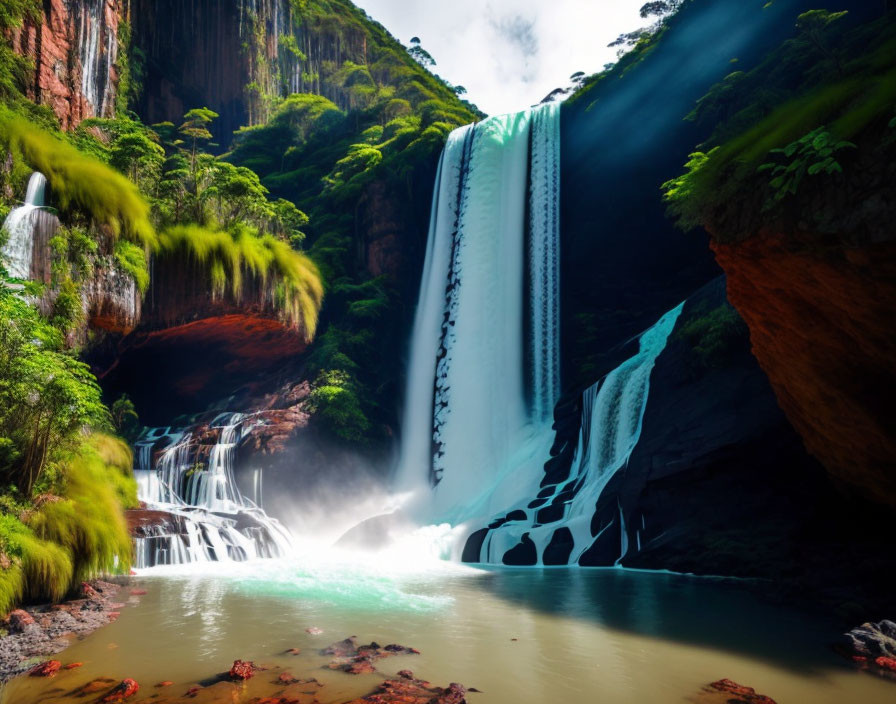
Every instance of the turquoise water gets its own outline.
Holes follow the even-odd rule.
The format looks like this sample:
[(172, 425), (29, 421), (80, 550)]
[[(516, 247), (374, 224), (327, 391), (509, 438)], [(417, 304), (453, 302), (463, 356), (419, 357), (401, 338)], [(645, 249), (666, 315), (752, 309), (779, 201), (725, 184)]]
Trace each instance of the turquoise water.
[[(86, 665), (53, 680), (19, 679), (10, 684), (0, 699), (4, 703), (84, 701), (66, 698), (75, 686), (98, 676), (135, 678), (144, 685), (139, 700), (151, 701), (155, 681), (173, 680), (172, 695), (227, 669), (237, 657), (264, 663), (326, 682), (318, 697), (321, 702), (343, 701), (370, 692), (386, 676), (408, 667), (420, 676), (442, 685), (455, 681), (483, 690), (469, 699), (476, 704), (632, 702), (658, 704), (688, 701), (705, 683), (726, 677), (753, 687), (782, 704), (811, 701), (815, 704), (851, 702), (892, 703), (896, 697), (896, 685), (856, 671), (828, 649), (838, 630), (824, 620), (766, 603), (742, 586), (685, 576), (606, 569), (476, 569), (422, 558), (371, 554), (361, 558), (330, 551), (287, 561), (265, 561), (200, 575), (174, 570), (137, 578), (149, 592), (138, 606), (124, 609), (119, 621), (79, 642), (59, 657), (63, 662), (82, 661)], [(395, 642), (420, 649), (422, 655), (391, 658), (378, 664), (381, 674), (353, 676), (327, 670), (318, 649), (353, 634), (362, 641)], [(250, 702), (272, 678), (252, 680), (239, 701)], [(288, 648), (301, 648), (300, 656), (283, 655)], [(312, 627), (323, 630), (319, 636), (305, 632)]]

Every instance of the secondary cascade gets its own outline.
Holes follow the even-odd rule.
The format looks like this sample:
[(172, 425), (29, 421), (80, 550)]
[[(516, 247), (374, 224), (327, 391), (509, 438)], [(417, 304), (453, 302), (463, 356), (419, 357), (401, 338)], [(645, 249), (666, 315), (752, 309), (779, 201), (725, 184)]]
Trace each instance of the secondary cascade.
[(150, 526), (148, 534), (136, 539), (136, 566), (140, 568), (185, 563), (244, 560), (286, 556), (292, 549), (290, 532), (275, 519), (269, 517), (257, 503), (261, 495), (260, 478), (256, 472), (252, 479), (255, 501), (243, 496), (238, 487), (234, 473), (236, 448), (244, 428), (253, 420), (239, 413), (224, 413), (214, 419), (208, 428), (218, 431), (217, 442), (211, 447), (206, 461), (202, 461), (201, 445), (188, 429), (154, 428), (146, 430), (136, 444), (134, 472), (138, 483), (138, 498), (148, 509), (163, 512), (168, 516), (166, 521)]
[(58, 220), (45, 207), (46, 178), (39, 172), (33, 172), (29, 180), (24, 203), (11, 211), (4, 222), (3, 227), (7, 234), (7, 239), (0, 252), (3, 257), (8, 274), (13, 278), (30, 280), (31, 276), (35, 239), (40, 237), (41, 241), (48, 241), (51, 235), (50, 230), (54, 230)]

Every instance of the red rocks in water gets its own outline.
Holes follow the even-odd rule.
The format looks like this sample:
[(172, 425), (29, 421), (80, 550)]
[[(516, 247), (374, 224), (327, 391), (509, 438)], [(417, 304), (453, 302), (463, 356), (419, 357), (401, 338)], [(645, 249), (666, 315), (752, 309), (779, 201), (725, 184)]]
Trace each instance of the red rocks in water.
[(770, 697), (756, 693), (753, 688), (739, 684), (729, 679), (722, 679), (711, 683), (704, 688), (703, 696), (698, 701), (708, 703), (717, 701), (721, 704), (777, 704)]
[(186, 691), (184, 695), (185, 697), (194, 698), (196, 697), (198, 693), (202, 688), (201, 686), (193, 686)]
[(466, 704), (466, 690), (463, 685), (452, 683), (446, 688), (436, 687), (425, 681), (414, 679), (411, 672), (406, 670), (401, 673), (400, 679), (393, 679), (384, 681), (375, 692), (360, 699), (354, 700), (348, 704)]
[(102, 691), (105, 691), (115, 684), (115, 680), (110, 678), (96, 678), (76, 690), (76, 696), (83, 697), (92, 694), (96, 694)]
[(896, 658), (893, 658), (885, 656), (878, 656), (874, 661), (877, 666), (891, 671), (896, 672)]
[(35, 623), (35, 621), (31, 614), (22, 609), (16, 609), (10, 613), (7, 619), (9, 630), (15, 632), (24, 632), (27, 627)]
[(289, 654), (295, 656), (299, 654), (300, 654), (301, 650), (297, 648), (291, 648), (287, 650), (286, 649), (285, 654)]
[(82, 662), (74, 662), (66, 665), (64, 667), (65, 670), (70, 670), (78, 668), (84, 665), (83, 664)]
[(291, 684), (295, 683), (299, 681), (295, 676), (288, 672), (284, 672), (279, 675), (277, 682), (281, 684)]
[(367, 674), (375, 671), (372, 662), (392, 655), (407, 654), (419, 654), (419, 650), (395, 644), (390, 644), (383, 647), (375, 642), (365, 645), (357, 645), (356, 638), (353, 636), (332, 644), (321, 650), (321, 654), (335, 656), (336, 659), (329, 664), (330, 669), (343, 671), (349, 674)]
[(130, 678), (125, 678), (108, 694), (102, 700), (102, 702), (119, 702), (131, 697), (139, 691), (139, 686), (137, 682)]
[(157, 688), (162, 688), (167, 687), (173, 685), (173, 681), (166, 681), (168, 680), (157, 683), (155, 686)]
[(148, 594), (147, 590), (143, 589), (132, 589), (130, 592), (131, 595), (136, 596), (140, 596)]
[(844, 641), (836, 647), (837, 651), (849, 658), (861, 667), (888, 677), (896, 677), (896, 622), (884, 620), (877, 623), (865, 623), (844, 634)]
[(229, 672), (230, 678), (236, 680), (248, 680), (253, 676), (255, 668), (254, 663), (237, 659), (234, 662)]
[(357, 659), (340, 667), (346, 673), (355, 675), (362, 674), (367, 674), (374, 673), (375, 669), (370, 660), (365, 659)]
[(38, 664), (29, 671), (29, 676), (53, 677), (61, 667), (62, 663), (56, 660), (51, 660)]
[(323, 633), (323, 630), (317, 627), (312, 627), (305, 628), (305, 632), (312, 635), (319, 635)]

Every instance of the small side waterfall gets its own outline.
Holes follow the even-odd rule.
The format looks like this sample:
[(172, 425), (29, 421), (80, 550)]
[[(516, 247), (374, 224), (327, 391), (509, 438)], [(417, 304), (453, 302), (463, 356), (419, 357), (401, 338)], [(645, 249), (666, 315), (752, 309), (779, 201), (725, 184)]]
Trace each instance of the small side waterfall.
[(416, 490), (421, 502), (416, 511), (428, 521), (457, 523), (494, 512), (520, 498), (531, 488), (519, 477), (536, 478), (550, 445), (550, 417), (559, 389), (559, 277), (558, 272), (559, 104), (551, 104), (521, 113), (494, 117), (454, 131), (449, 137), (440, 162), (435, 188), (425, 265), (412, 342), (401, 459), (397, 477), (398, 489)]
[[(159, 512), (165, 518), (145, 527), (136, 539), (137, 567), (216, 561), (238, 561), (285, 556), (291, 551), (292, 539), (285, 527), (265, 513), (262, 508), (241, 494), (235, 481), (234, 466), (236, 448), (245, 424), (253, 421), (239, 413), (226, 413), (215, 418), (208, 429), (217, 431), (217, 441), (210, 449), (204, 462), (198, 439), (191, 432), (169, 428), (148, 429), (136, 443), (135, 472), (138, 484), (138, 497), (150, 511)], [(260, 488), (260, 477), (253, 480)], [(158, 457), (153, 467), (153, 454)]]
[(78, 50), (81, 69), (81, 92), (92, 109), (92, 114), (96, 116), (104, 116), (110, 111), (114, 98), (114, 87), (111, 80), (114, 65), (118, 56), (118, 40), (115, 32), (106, 21), (106, 0), (84, 0), (84, 8), (80, 15), (80, 24), (78, 28)]
[(44, 209), (45, 203), (46, 178), (40, 172), (35, 172), (30, 176), (24, 203), (11, 211), (2, 225), (8, 238), (0, 251), (5, 261), (5, 265), (11, 278), (26, 279), (32, 278), (32, 264), (35, 248), (35, 239), (48, 242), (57, 224), (56, 217)]
[[(494, 518), (481, 541), (477, 559), (468, 553), (465, 560), (501, 564), (509, 551), (524, 543), (531, 544), (535, 552), (537, 564), (541, 564), (545, 550), (560, 530), (566, 543), (571, 542), (567, 564), (576, 564), (597, 537), (592, 521), (598, 501), (607, 485), (616, 473), (624, 469), (640, 437), (644, 412), (647, 404), (650, 376), (657, 358), (663, 350), (684, 305), (680, 304), (640, 336), (638, 352), (582, 393), (582, 415), (577, 445), (573, 456), (569, 478), (557, 484), (543, 487), (532, 501), (509, 507), (505, 515)], [(619, 561), (629, 549), (624, 514), (620, 505), (618, 513), (620, 536)]]

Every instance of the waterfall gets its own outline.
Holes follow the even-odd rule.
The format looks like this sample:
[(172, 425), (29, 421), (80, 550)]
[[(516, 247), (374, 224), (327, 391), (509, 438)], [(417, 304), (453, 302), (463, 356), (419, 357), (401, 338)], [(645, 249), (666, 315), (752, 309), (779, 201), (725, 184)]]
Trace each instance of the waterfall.
[(55, 228), (56, 218), (44, 209), (45, 201), (46, 178), (40, 172), (33, 172), (30, 177), (24, 203), (11, 211), (4, 222), (3, 227), (7, 234), (7, 240), (0, 251), (6, 263), (6, 267), (10, 278), (27, 279), (31, 277), (35, 238), (45, 230), (45, 236), (39, 239), (49, 241), (50, 230)]
[(93, 116), (103, 116), (112, 104), (113, 88), (110, 81), (114, 65), (117, 59), (118, 45), (116, 34), (106, 23), (105, 10), (105, 0), (86, 0), (84, 10), (80, 15), (81, 20), (78, 35), (78, 47), (81, 70), (81, 92), (91, 108)]
[[(235, 480), (235, 454), (245, 425), (252, 420), (239, 413), (224, 413), (214, 419), (208, 428), (218, 431), (216, 443), (210, 447), (206, 463), (201, 461), (201, 446), (191, 431), (168, 428), (155, 428), (146, 430), (136, 442), (135, 473), (138, 484), (138, 497), (149, 510), (162, 512), (166, 519), (145, 528), (136, 538), (137, 568), (174, 564), (217, 561), (238, 561), (285, 556), (291, 551), (291, 535), (280, 523), (266, 514), (261, 507), (241, 494)], [(158, 458), (153, 467), (153, 453), (158, 451)], [(260, 478), (256, 476), (255, 480), (260, 495)]]
[[(567, 563), (575, 565), (599, 534), (593, 534), (592, 520), (601, 494), (614, 475), (625, 467), (640, 437), (643, 418), (647, 403), (650, 376), (657, 358), (663, 350), (683, 307), (683, 303), (667, 313), (652, 327), (640, 336), (638, 352), (582, 393), (582, 415), (577, 445), (572, 460), (570, 476), (559, 484), (542, 488), (534, 500), (511, 507), (505, 512), (506, 516), (491, 523), (475, 561), (501, 563), (509, 550), (525, 541), (534, 544), (537, 565), (541, 563), (545, 549), (560, 529), (573, 540)], [(619, 562), (629, 549), (624, 512), (619, 504), (618, 517), (620, 536)]]
[(443, 152), (436, 180), (425, 264), (412, 340), (401, 457), (396, 485), (403, 490), (416, 490), (427, 520), (457, 523), (498, 510), (524, 496), (532, 487), (521, 476), (536, 482), (551, 443), (550, 417), (559, 389), (559, 211), (559, 104), (548, 104), (522, 113), (493, 117), (451, 132)]
[(543, 564), (546, 550), (550, 552), (548, 564), (577, 564), (601, 534), (612, 526), (619, 536), (617, 565), (631, 549), (640, 549), (640, 533), (630, 543), (624, 507), (617, 497), (615, 517), (604, 526), (594, 519), (600, 497), (617, 472), (623, 471), (640, 437), (652, 370), (683, 308), (680, 304), (637, 338), (638, 351), (582, 393), (581, 422), (575, 449), (562, 450), (571, 460), (569, 474), (561, 480), (544, 472), (553, 441), (553, 410), (560, 394), (559, 351), (559, 202), (560, 106), (554, 102), (519, 114), (495, 117), (454, 131), (447, 140), (437, 172), (422, 282), (412, 337), (401, 452), (395, 487), (411, 495), (404, 510), (422, 523), (452, 523), (466, 539), (462, 559), (476, 563)]

